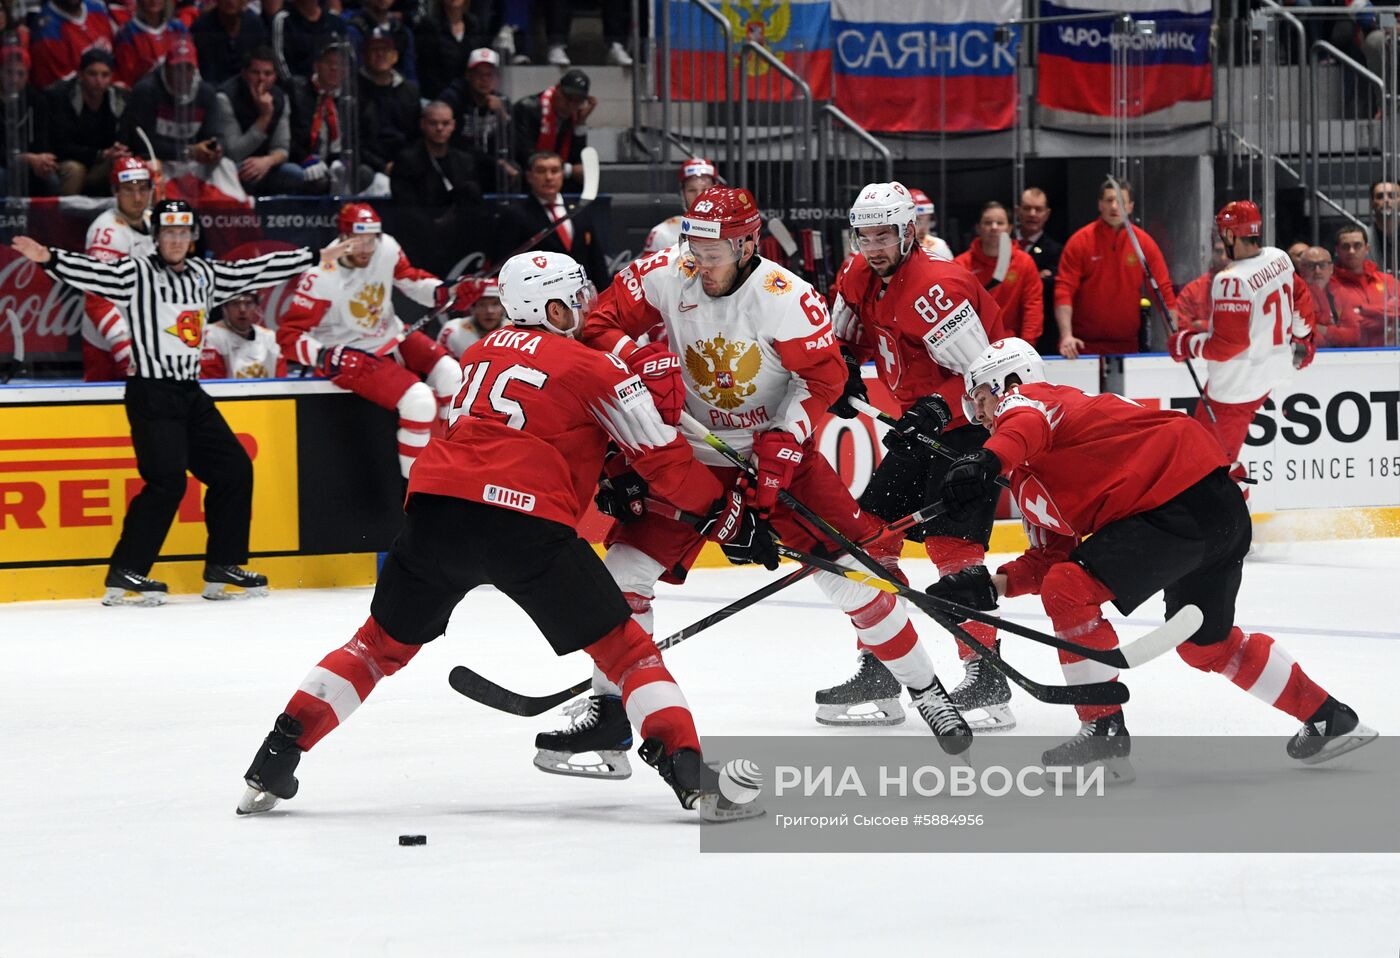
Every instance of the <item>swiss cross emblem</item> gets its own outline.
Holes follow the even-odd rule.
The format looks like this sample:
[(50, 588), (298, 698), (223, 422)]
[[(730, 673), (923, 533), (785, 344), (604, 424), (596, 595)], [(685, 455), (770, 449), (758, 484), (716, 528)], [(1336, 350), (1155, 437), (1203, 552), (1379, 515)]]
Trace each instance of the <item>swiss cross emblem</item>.
[(732, 389), (734, 386), (733, 372), (725, 370), (717, 372), (715, 379), (716, 386), (721, 389)]
[(542, 269), (546, 268), (548, 261), (545, 256), (540, 255), (532, 258), (532, 262), (539, 268)]
[(1015, 489), (1015, 498), (1024, 516), (1033, 524), (1047, 530), (1063, 535), (1074, 535), (1075, 531), (1064, 519), (1058, 507), (1041, 481), (1036, 476), (1029, 476)]

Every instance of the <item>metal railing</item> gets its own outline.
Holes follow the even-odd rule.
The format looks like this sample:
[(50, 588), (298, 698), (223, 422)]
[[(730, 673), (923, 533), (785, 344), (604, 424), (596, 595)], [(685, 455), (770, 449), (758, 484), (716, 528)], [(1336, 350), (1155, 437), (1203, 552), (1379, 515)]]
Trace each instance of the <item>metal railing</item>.
[[(678, 152), (687, 155), (706, 155), (714, 159), (728, 179), (733, 180), (735, 159), (731, 146), (735, 140), (734, 105), (735, 85), (733, 76), (734, 40), (729, 20), (707, 0), (692, 0), (681, 7), (666, 2), (655, 4), (655, 27), (658, 37), (656, 76), (658, 81), (655, 93), (659, 111), (659, 128), (649, 131), (643, 122), (639, 86), (634, 101), (634, 140), (645, 141), (648, 131), (658, 140), (649, 153), (664, 171), (672, 165)], [(673, 18), (687, 18), (684, 27), (694, 43), (703, 49), (716, 48), (723, 53), (717, 64), (700, 57), (683, 57), (678, 64), (672, 56)]]
[(894, 180), (893, 158), (890, 150), (878, 139), (861, 127), (833, 104), (824, 104), (818, 112), (817, 205), (831, 219), (838, 219), (858, 190), (868, 183)]
[(740, 44), (738, 64), (739, 77), (737, 129), (739, 159), (735, 184), (751, 189), (761, 204), (767, 207), (810, 205), (813, 199), (813, 103), (811, 88), (802, 78), (763, 45), (747, 40)]

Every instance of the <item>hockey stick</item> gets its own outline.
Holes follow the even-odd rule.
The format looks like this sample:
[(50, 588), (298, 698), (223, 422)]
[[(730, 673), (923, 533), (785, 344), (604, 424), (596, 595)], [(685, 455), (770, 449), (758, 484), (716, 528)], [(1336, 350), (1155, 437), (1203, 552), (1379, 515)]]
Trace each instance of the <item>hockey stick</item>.
[[(1047, 685), (1028, 678), (1003, 660), (998, 653), (962, 628), (959, 622), (936, 603), (930, 601), (933, 597), (898, 584), (898, 591), (952, 634), (980, 653), (990, 664), (1037, 699), (1053, 704), (1120, 704), (1128, 699), (1128, 687), (1122, 683), (1106, 682), (1072, 685)], [(876, 577), (883, 579), (888, 570), (836, 528), (785, 490), (779, 490), (778, 501), (810, 523), (847, 552)], [(757, 474), (754, 466), (730, 446), (687, 413), (682, 412), (681, 423), (685, 430), (714, 449), (749, 476)]]
[[(1113, 187), (1119, 208), (1122, 213), (1124, 225), (1154, 298), (1168, 339), (1176, 332), (1159, 286), (1150, 268), (1126, 207), (1126, 200), (1119, 181), (1110, 173), (1106, 179)], [(1212, 423), (1216, 422), (1216, 416), (1206, 396), (1200, 379), (1189, 357), (1185, 357), (1183, 361), (1201, 400)]]
[[(464, 666), (456, 666), (449, 672), (449, 684), (457, 692), (486, 706), (516, 715), (531, 716), (542, 714), (588, 690), (592, 684), (592, 677), (563, 690), (546, 696), (528, 696), (506, 689)], [(815, 565), (805, 565), (656, 642), (659, 651), (668, 649), (783, 590), (817, 571)], [(889, 524), (863, 541), (863, 545), (923, 523), (942, 513), (942, 503), (935, 503)]]
[[(153, 191), (152, 200), (156, 202), (161, 201), (165, 188), (163, 164), (158, 158), (151, 142), (141, 125), (135, 125), (135, 131), (147, 150), (153, 179)], [(155, 188), (155, 179), (158, 175), (160, 182), (159, 188)]]
[[(890, 426), (896, 425), (898, 420), (867, 401), (856, 397), (848, 397), (847, 402), (859, 412)], [(920, 432), (916, 432), (915, 436), (923, 443), (938, 454), (951, 461), (959, 459), (961, 455), (941, 444), (935, 439)], [(1010, 488), (1009, 480), (999, 476), (995, 482), (1003, 488)]]
[(1000, 234), (998, 252), (992, 276), (985, 289), (989, 291), (993, 290), (1004, 281), (1009, 270), (1012, 253), (1012, 242), (1008, 232)]
[(25, 347), (23, 335), (23, 328), (17, 316), (12, 309), (6, 309), (6, 318), (11, 330), (12, 338), (12, 354), (6, 365), (4, 375), (0, 379), (0, 384), (8, 384), (16, 371), (23, 375), (25, 367)]
[(791, 258), (796, 254), (798, 247), (791, 233), (779, 218), (775, 217), (767, 222), (770, 233), (782, 248), (786, 257)]

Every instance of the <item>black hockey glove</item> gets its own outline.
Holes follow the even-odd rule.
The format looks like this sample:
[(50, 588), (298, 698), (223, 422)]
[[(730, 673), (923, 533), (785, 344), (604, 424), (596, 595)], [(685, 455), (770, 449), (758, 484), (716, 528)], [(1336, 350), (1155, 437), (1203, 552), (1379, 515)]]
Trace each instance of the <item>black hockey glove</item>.
[(950, 519), (960, 519), (972, 515), (994, 491), (996, 480), (1001, 470), (1000, 460), (989, 450), (984, 448), (962, 457), (952, 464), (945, 475), (941, 491), (941, 497)]
[(850, 404), (849, 399), (855, 398), (868, 402), (868, 395), (861, 369), (861, 364), (848, 352), (842, 349), (842, 355), (848, 369), (848, 379), (843, 395), (828, 409), (831, 414), (843, 419), (852, 419), (858, 417), (858, 411)]
[(601, 481), (594, 500), (599, 512), (624, 524), (641, 520), (647, 512), (646, 499), (649, 485), (638, 473), (629, 470)]
[(944, 576), (924, 590), (930, 595), (956, 602), (980, 611), (992, 611), (998, 607), (998, 594), (986, 565), (975, 565), (954, 573)]
[(734, 489), (720, 497), (712, 506), (705, 517), (696, 525), (697, 531), (703, 536), (719, 543), (722, 550), (731, 563), (738, 565), (747, 564), (759, 564), (770, 570), (777, 570), (779, 563), (778, 543), (769, 524), (746, 506), (742, 490)]
[(885, 435), (883, 439), (884, 444), (892, 453), (909, 458), (927, 457), (934, 454), (929, 446), (919, 439), (920, 434), (934, 440), (938, 438), (951, 420), (952, 414), (946, 401), (937, 393), (917, 400)]
[(333, 378), (342, 373), (351, 373), (362, 363), (374, 357), (366, 351), (343, 345), (324, 346), (318, 354), (315, 368), (324, 377)]

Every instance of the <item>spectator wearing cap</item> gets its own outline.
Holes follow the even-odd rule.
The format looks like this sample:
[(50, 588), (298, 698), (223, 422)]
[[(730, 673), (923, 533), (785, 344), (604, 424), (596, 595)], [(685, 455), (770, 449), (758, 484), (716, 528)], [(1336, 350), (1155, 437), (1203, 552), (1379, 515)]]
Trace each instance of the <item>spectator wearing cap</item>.
[(1387, 326), (1394, 328), (1400, 312), (1400, 285), (1395, 278), (1382, 272), (1369, 257), (1370, 247), (1364, 227), (1347, 225), (1338, 230), (1336, 237), (1334, 273), (1328, 287), (1335, 302), (1339, 325), (1344, 328), (1355, 324), (1359, 325), (1359, 340), (1355, 345), (1369, 347), (1396, 344), (1386, 339)]
[(355, 49), (362, 65), (367, 61), (369, 51), (367, 47), (371, 37), (387, 38), (397, 50), (395, 69), (407, 80), (417, 83), (416, 51), (413, 34), (391, 10), (394, 0), (362, 0), (359, 10), (346, 19), (347, 37)]
[(1018, 247), (1030, 255), (1037, 267), (1041, 279), (1045, 316), (1044, 331), (1037, 346), (1039, 352), (1046, 355), (1055, 355), (1058, 351), (1059, 336), (1053, 313), (1055, 280), (1063, 244), (1045, 231), (1052, 210), (1045, 191), (1038, 187), (1029, 187), (1022, 192), (1015, 210), (1016, 226), (1012, 236)]
[(118, 31), (114, 43), (114, 52), (116, 63), (116, 83), (130, 89), (163, 61), (176, 41), (182, 38), (189, 40), (189, 32), (184, 23), (170, 18), (170, 0), (136, 0), (135, 15)]
[(476, 178), (484, 191), (507, 192), (512, 190), (521, 172), (505, 153), (510, 117), (509, 102), (496, 91), (499, 74), (500, 57), (490, 48), (477, 48), (469, 54), (465, 74), (454, 80), (443, 93), (440, 99), (454, 110), (456, 127), (454, 145), (472, 156), (476, 165)]
[(106, 8), (99, 0), (47, 0), (42, 7), (31, 39), (30, 52), (33, 58), (32, 81), (39, 88), (46, 89), (58, 82), (75, 77), (83, 53), (95, 47), (111, 52), (113, 46), (114, 30)]
[(565, 217), (577, 211), (577, 204), (568, 202), (561, 193), (564, 187), (563, 162), (557, 153), (542, 151), (528, 158), (525, 175), (529, 195), (513, 204), (512, 211), (514, 223), (505, 230), (510, 242), (503, 244), (509, 249), (517, 248), (553, 223), (559, 226), (533, 245), (530, 249), (565, 253), (582, 265), (595, 286), (601, 291), (611, 283), (611, 274), (607, 271), (606, 256), (592, 216), (594, 209), (583, 210), (576, 218), (565, 221)]
[[(224, 159), (217, 133), (225, 126), (216, 89), (201, 78), (193, 43), (182, 37), (171, 48), (162, 66), (137, 83), (132, 90), (128, 106), (123, 115), (119, 139), (141, 158), (168, 161), (193, 161), (209, 167)], [(149, 158), (144, 142), (136, 132), (139, 126), (149, 138), (157, 156)]]
[[(6, 123), (0, 123), (0, 172), (11, 195), (56, 195), (60, 182), (56, 155), (49, 150), (48, 113), (43, 95), (29, 83), (30, 61), (28, 52), (22, 47), (6, 47), (0, 55), (0, 92), (5, 98)], [(14, 170), (3, 166), (9, 159), (12, 146), (17, 153), (18, 162)], [(8, 139), (13, 134), (18, 141), (13, 144)]]
[(435, 100), (423, 108), (420, 123), (422, 137), (401, 149), (392, 165), (391, 190), (400, 214), (411, 227), (399, 232), (410, 259), (443, 276), (469, 251), (464, 245), (469, 242), (488, 244), (480, 251), (493, 256), (498, 251), (490, 241), (498, 231), (481, 228), (487, 216), (477, 179), (473, 157), (451, 145), (455, 121), (452, 107)]
[(415, 34), (420, 89), (425, 97), (439, 98), (452, 83), (463, 77), (473, 50), (484, 46), (483, 25), (468, 9), (469, 0), (432, 0), (429, 15), (418, 24)]
[(519, 100), (512, 109), (515, 160), (528, 172), (528, 159), (539, 152), (552, 152), (562, 158), (564, 180), (575, 187), (582, 183), (581, 151), (587, 144), (586, 121), (597, 105), (597, 98), (589, 94), (590, 80), (585, 71), (575, 68), (565, 72), (557, 84), (541, 92)]
[(332, 190), (357, 192), (370, 185), (375, 173), (362, 163), (351, 185), (342, 181), (348, 177), (340, 159), (346, 147), (346, 120), (350, 106), (344, 94), (350, 51), (347, 44), (339, 42), (327, 45), (314, 59), (310, 77), (293, 77), (289, 93), (290, 106), (291, 160), (302, 167), (305, 180), (303, 192), (326, 193)]
[(119, 137), (120, 119), (126, 109), (129, 93), (113, 84), (115, 62), (112, 54), (100, 49), (92, 49), (83, 54), (77, 76), (56, 85), (49, 93), (49, 119), (52, 143), (57, 160), (61, 195), (108, 196), (112, 162), (131, 153)]
[(419, 134), (420, 101), (418, 85), (396, 69), (399, 52), (392, 32), (376, 26), (364, 40), (362, 64), (358, 81), (358, 107), (360, 114), (361, 155), (364, 163), (375, 172), (388, 176), (392, 171), (393, 162), (398, 153)]
[(286, 83), (295, 77), (304, 79), (309, 76), (319, 55), (327, 46), (343, 40), (346, 34), (345, 21), (322, 7), (322, 0), (292, 0), (289, 4), (274, 16), (271, 27), (272, 45), (278, 56), (279, 79)]
[(237, 165), (240, 183), (249, 194), (263, 196), (301, 192), (305, 177), (301, 166), (290, 162), (290, 112), (286, 96), (276, 83), (275, 53), (269, 46), (252, 50), (241, 74), (222, 84), (218, 93), (224, 125), (219, 134), (226, 155)]
[(261, 17), (247, 9), (247, 0), (216, 0), (213, 6), (197, 17), (190, 29), (197, 49), (202, 76), (211, 83), (222, 84), (239, 75), (245, 65), (247, 56), (255, 49), (269, 45), (270, 41), (268, 30)]

